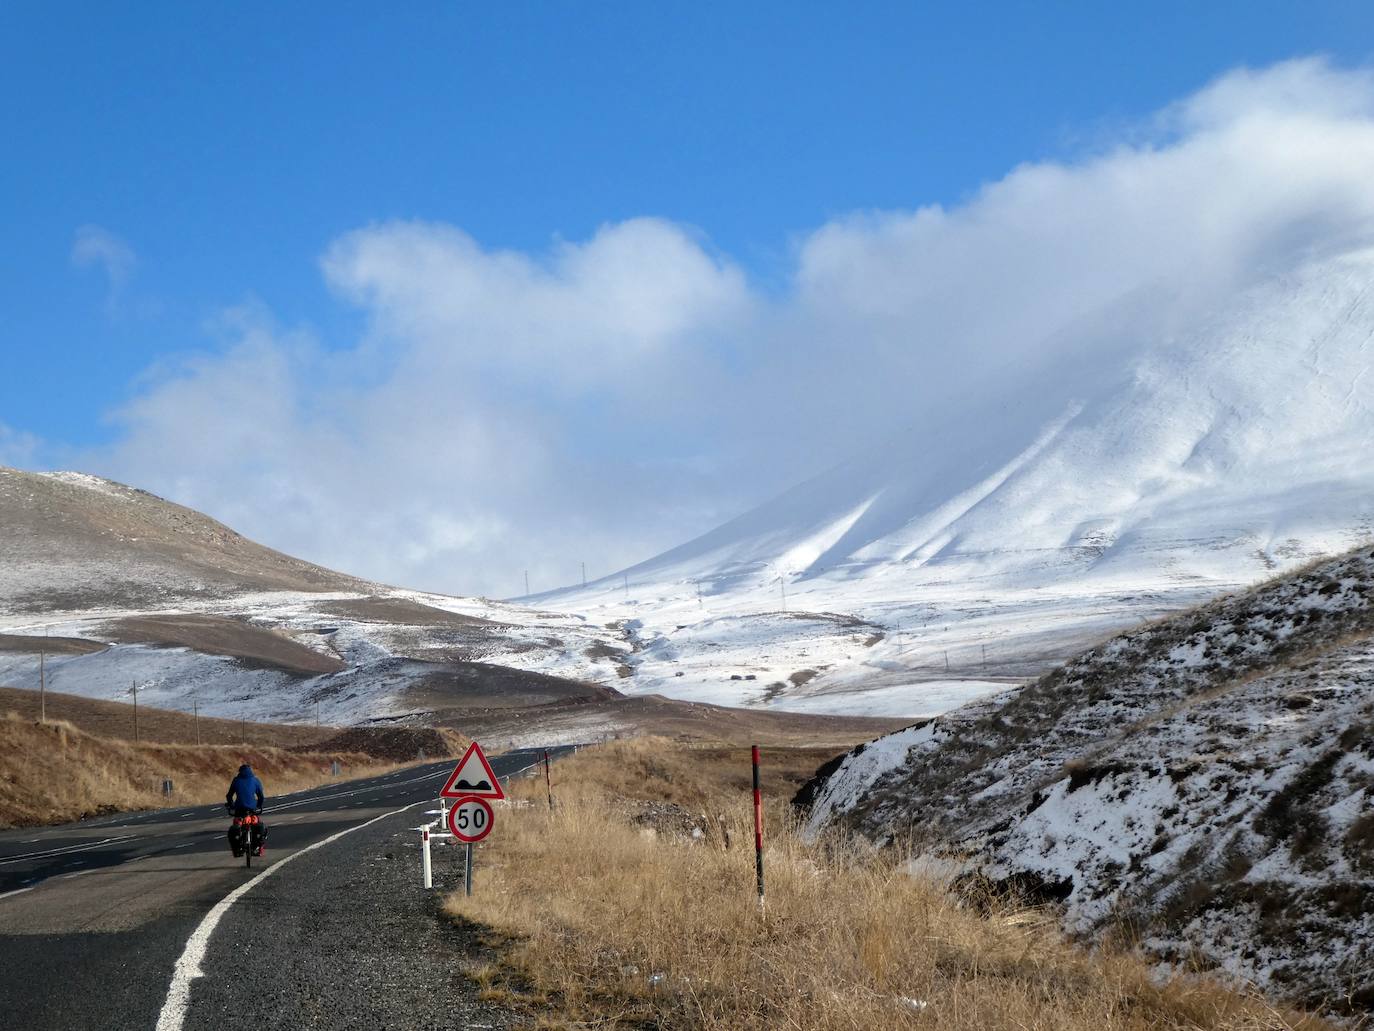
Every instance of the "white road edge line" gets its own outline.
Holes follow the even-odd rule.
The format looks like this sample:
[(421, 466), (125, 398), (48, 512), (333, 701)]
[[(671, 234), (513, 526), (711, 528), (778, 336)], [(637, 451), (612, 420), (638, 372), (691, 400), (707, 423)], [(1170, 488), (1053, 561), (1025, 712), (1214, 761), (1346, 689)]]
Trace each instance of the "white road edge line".
[(34, 890), (37, 885), (26, 887), (0, 894), (0, 900), (8, 898)]
[(189, 937), (185, 948), (176, 963), (166, 999), (159, 1016), (155, 1031), (182, 1031), (190, 1001), (191, 990), (194, 979), (205, 976), (201, 966), (213, 931), (234, 903), (256, 885), (295, 859), (331, 843), (346, 835), (424, 804), (432, 804), (430, 800), (423, 800), (379, 816), (334, 834), (279, 860), (256, 876), (233, 890), (215, 905)]

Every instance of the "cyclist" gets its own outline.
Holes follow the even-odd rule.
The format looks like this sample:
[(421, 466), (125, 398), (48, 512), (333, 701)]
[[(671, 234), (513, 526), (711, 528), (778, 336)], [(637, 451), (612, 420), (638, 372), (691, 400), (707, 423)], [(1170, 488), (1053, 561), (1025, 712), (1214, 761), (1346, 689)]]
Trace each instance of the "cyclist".
[[(265, 827), (261, 822), (260, 816), (264, 803), (263, 785), (248, 763), (240, 766), (237, 774), (231, 782), (226, 797), (226, 809), (236, 818), (251, 813), (259, 814), (259, 822), (255, 825), (257, 832), (252, 843), (256, 855), (262, 855), (266, 839)], [(228, 838), (235, 858), (242, 855), (242, 847), (235, 826), (231, 825), (228, 832)]]

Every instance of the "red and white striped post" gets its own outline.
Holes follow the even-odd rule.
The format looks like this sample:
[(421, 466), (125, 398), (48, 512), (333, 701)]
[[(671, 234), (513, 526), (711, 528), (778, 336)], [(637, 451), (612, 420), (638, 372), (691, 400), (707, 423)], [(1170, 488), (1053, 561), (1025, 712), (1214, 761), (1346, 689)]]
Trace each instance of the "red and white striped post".
[(763, 818), (761, 800), (760, 775), (760, 754), (758, 745), (752, 745), (753, 800), (756, 855), (756, 875), (758, 900), (760, 911), (764, 910), (765, 899), (763, 853)]
[(546, 748), (543, 752), (543, 763), (546, 782), (546, 788), (548, 800), (548, 807), (551, 811), (554, 806), (551, 790), (550, 767), (550, 761), (549, 752)]

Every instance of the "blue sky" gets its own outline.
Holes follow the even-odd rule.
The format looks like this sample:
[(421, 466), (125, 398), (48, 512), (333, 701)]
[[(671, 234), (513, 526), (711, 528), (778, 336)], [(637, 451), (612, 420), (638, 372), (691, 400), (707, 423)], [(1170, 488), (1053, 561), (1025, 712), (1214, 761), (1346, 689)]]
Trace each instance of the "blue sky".
[[(1365, 66), (1374, 47), (1374, 16), (1364, 3), (1054, 4), (332, 4), (263, 5), (10, 3), (0, 12), (0, 129), (9, 146), (0, 170), (2, 226), (0, 425), (38, 442), (23, 454), (31, 465), (78, 458), (116, 473), (132, 467), (115, 453), (131, 429), (118, 412), (165, 378), (168, 356), (217, 355), (241, 340), (240, 322), (222, 314), (246, 306), (278, 332), (304, 334), (310, 350), (356, 357), (362, 342), (377, 339), (374, 282), (351, 289), (322, 273), (321, 261), (348, 233), (411, 219), (458, 229), (487, 251), (509, 249), (545, 262), (558, 241), (587, 242), (603, 227), (646, 216), (666, 220), (743, 280), (758, 305), (794, 291), (800, 240), (857, 212), (908, 212), (933, 203), (955, 209), (1023, 164), (1076, 161), (1131, 140), (1147, 120), (1231, 70), (1321, 53), (1338, 69)], [(600, 402), (555, 433), (579, 437), (586, 445), (623, 439), (636, 419)], [(209, 505), (192, 463), (153, 486)], [(757, 497), (732, 489), (698, 513), (703, 522)], [(682, 446), (673, 460), (712, 465), (710, 449)], [(350, 360), (349, 387), (386, 373)], [(805, 456), (778, 464), (789, 476), (806, 470)], [(332, 403), (327, 393), (309, 400), (312, 411)]]
[[(583, 238), (603, 222), (653, 214), (695, 226), (765, 284), (775, 277), (789, 237), (845, 212), (954, 201), (1017, 164), (1090, 144), (1098, 126), (1141, 116), (1228, 68), (1317, 51), (1360, 62), (1373, 44), (1374, 12), (1360, 3), (1010, 4), (298, 4), (286, 12), (202, 4), (54, 5), (9, 4), (0, 15), (0, 129), (12, 145), (0, 169), (0, 202), (6, 240), (0, 295), (11, 376), (0, 382), (0, 409), (9, 425), (63, 441), (91, 442), (112, 432), (99, 419), (145, 365), (164, 352), (207, 345), (204, 323), (218, 308), (258, 297), (286, 322), (309, 321), (331, 342), (351, 339), (355, 313), (329, 297), (315, 263), (329, 241), (343, 231), (394, 217), (450, 221), (493, 247), (540, 248), (554, 237)], [(101, 277), (71, 266), (72, 235), (85, 223), (107, 228), (135, 250), (138, 264), (117, 304), (107, 305)]]

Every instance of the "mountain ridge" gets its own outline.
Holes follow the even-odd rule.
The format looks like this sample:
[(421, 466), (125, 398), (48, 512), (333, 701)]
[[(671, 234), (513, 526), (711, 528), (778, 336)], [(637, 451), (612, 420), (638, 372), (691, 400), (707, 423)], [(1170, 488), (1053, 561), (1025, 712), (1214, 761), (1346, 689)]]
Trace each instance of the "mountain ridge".
[(100, 608), (103, 604), (160, 603), (233, 594), (252, 589), (317, 591), (369, 589), (377, 585), (285, 554), (252, 541), (210, 517), (143, 490), (100, 477), (74, 472), (27, 472), (0, 465), (0, 525), (4, 526), (6, 561), (0, 572), (0, 610), (40, 612), (52, 608)]

